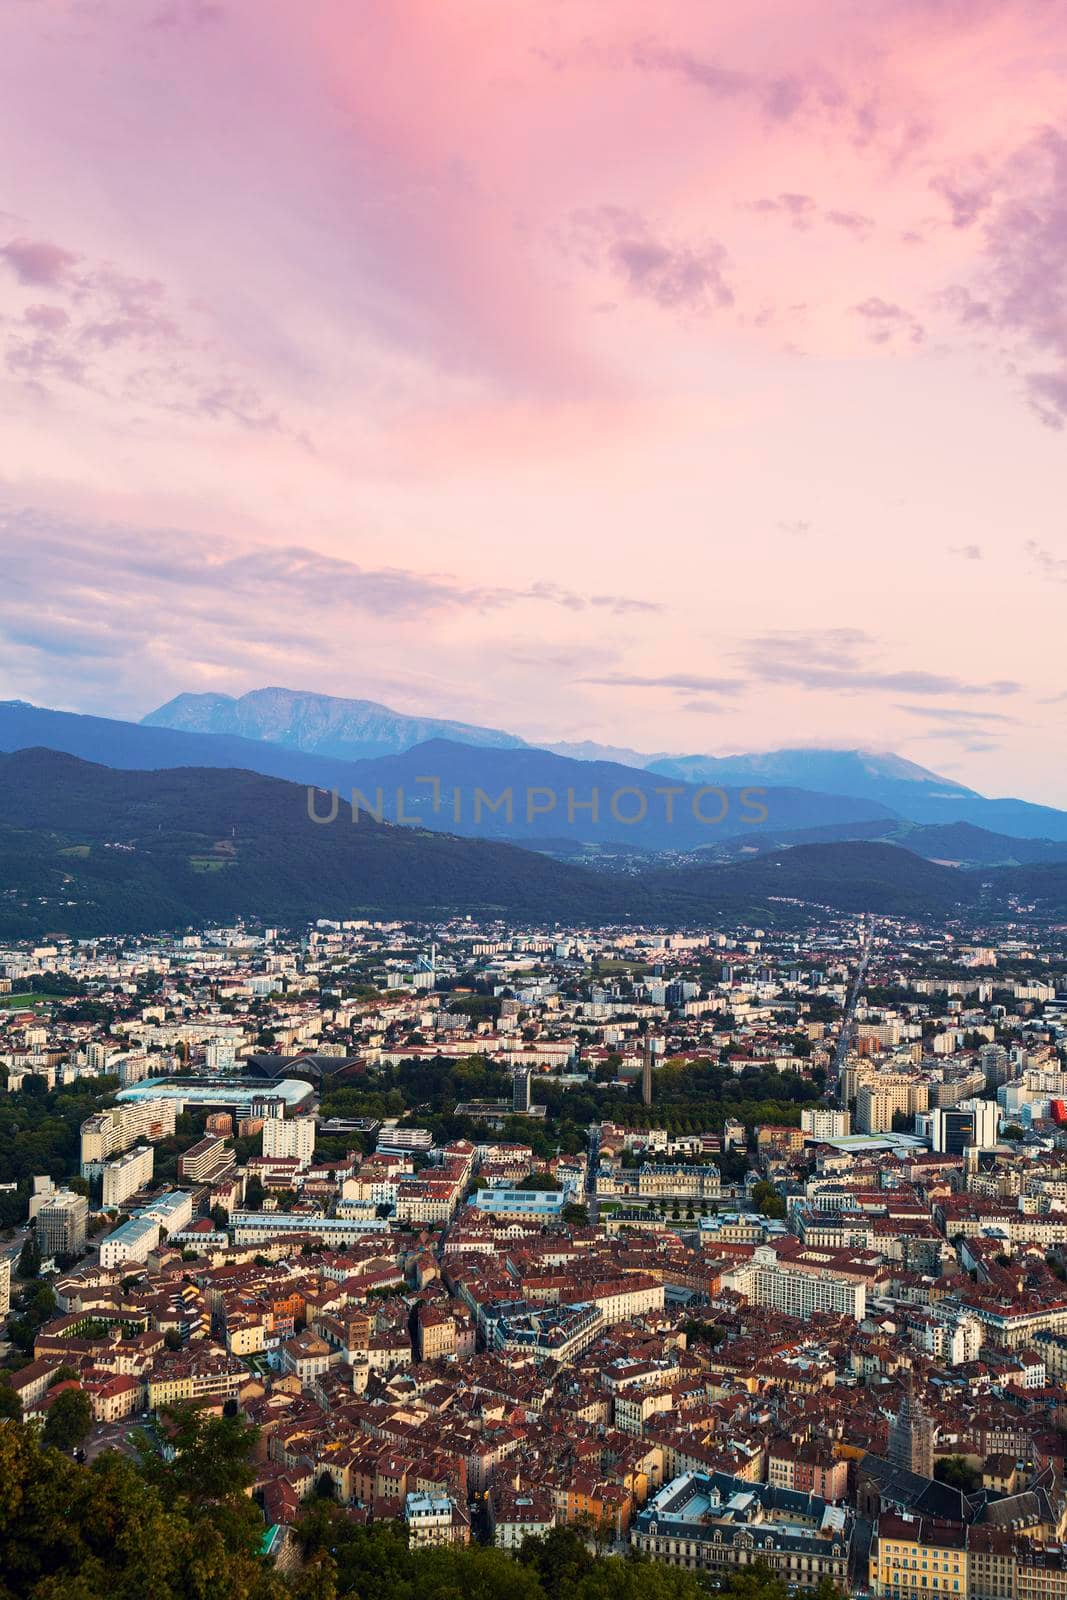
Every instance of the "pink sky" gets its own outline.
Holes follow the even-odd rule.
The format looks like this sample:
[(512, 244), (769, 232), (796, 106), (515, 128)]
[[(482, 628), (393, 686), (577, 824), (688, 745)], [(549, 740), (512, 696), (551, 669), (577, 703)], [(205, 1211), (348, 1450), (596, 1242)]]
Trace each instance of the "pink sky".
[(0, 696), (133, 717), (183, 689), (313, 688), (509, 728), (529, 738), (592, 738), (642, 749), (715, 752), (817, 742), (890, 748), (985, 790), (1067, 804), (1061, 749), (1067, 556), (1063, 505), (1067, 402), (1067, 12), (1054, 0), (791, 0), (791, 5), (569, 0), (17, 0), (6, 8), (0, 79), (0, 137), (8, 158), (0, 191), (0, 507), (6, 552), (0, 607)]

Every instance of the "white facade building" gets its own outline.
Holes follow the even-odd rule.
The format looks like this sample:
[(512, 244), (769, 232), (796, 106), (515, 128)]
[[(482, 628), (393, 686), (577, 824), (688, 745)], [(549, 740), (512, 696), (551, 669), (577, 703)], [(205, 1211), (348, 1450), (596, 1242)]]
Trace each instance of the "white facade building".
[(308, 1116), (288, 1119), (272, 1118), (265, 1121), (263, 1129), (263, 1156), (278, 1159), (295, 1159), (301, 1168), (309, 1166), (313, 1158), (316, 1130), (316, 1118)]
[(105, 1209), (116, 1208), (151, 1180), (154, 1168), (154, 1150), (149, 1146), (138, 1146), (114, 1159), (104, 1163), (102, 1177), (102, 1203)]

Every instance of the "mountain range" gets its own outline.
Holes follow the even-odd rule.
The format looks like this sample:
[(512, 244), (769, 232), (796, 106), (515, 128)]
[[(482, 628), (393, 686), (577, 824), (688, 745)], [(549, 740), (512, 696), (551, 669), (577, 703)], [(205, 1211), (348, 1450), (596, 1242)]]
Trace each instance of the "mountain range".
[(637, 921), (691, 926), (744, 918), (789, 925), (808, 919), (817, 908), (943, 918), (979, 906), (987, 917), (1009, 912), (1018, 893), (1040, 899), (1042, 910), (1058, 916), (1067, 904), (1067, 866), (972, 872), (940, 866), (896, 845), (864, 841), (798, 845), (743, 861), (625, 875), (593, 872), (506, 844), (463, 838), (341, 814), (329, 824), (309, 820), (307, 787), (255, 773), (221, 768), (179, 768), (150, 771), (114, 770), (51, 750), (31, 749), (0, 757), (0, 937), (73, 936), (172, 929), (243, 918), (294, 926), (320, 916), (432, 917), (459, 914), (520, 919), (539, 924)]
[(579, 746), (582, 756), (539, 748), (512, 735), (459, 722), (407, 718), (374, 703), (266, 689), (243, 697), (182, 695), (140, 723), (54, 711), (15, 701), (0, 704), (0, 834), (0, 930), (5, 936), (136, 931), (247, 917), (295, 925), (315, 916), (439, 916), (451, 912), (542, 921), (701, 923), (729, 916), (780, 923), (809, 915), (812, 907), (941, 917), (979, 908), (993, 919), (1021, 903), (1053, 917), (1067, 910), (1067, 813), (1017, 800), (993, 800), (896, 756), (833, 750), (784, 750), (749, 756), (637, 757), (623, 747)]
[[(558, 840), (571, 855), (574, 845), (679, 855), (703, 848), (715, 852), (741, 839), (754, 850), (803, 842), (810, 830), (820, 830), (816, 842), (862, 837), (901, 842), (934, 859), (991, 864), (1050, 858), (1011, 844), (1012, 839), (1067, 844), (1067, 813), (1015, 799), (990, 799), (901, 758), (860, 751), (790, 750), (735, 757), (655, 757), (647, 768), (629, 764), (637, 753), (618, 748), (624, 760), (591, 759), (603, 746), (560, 746), (587, 752), (582, 758), (525, 744), (516, 736), (462, 723), (408, 718), (370, 702), (265, 689), (235, 700), (225, 696), (182, 695), (140, 723), (47, 710), (17, 700), (0, 704), (0, 751), (42, 746), (122, 769), (145, 770), (190, 766), (241, 769), (337, 791), (347, 799), (355, 789), (382, 818), (406, 818), (438, 831), (551, 847)], [(996, 837), (924, 841), (915, 824), (936, 829), (963, 824)], [(757, 789), (766, 824), (753, 823), (759, 812), (741, 802), (744, 789)], [(493, 810), (490, 803), (510, 788), (512, 807)], [(411, 744), (406, 741), (439, 728), (450, 733)], [(245, 733), (199, 730), (219, 725), (244, 727)], [(597, 791), (597, 815), (587, 804)], [(724, 793), (699, 796), (710, 786)], [(383, 755), (381, 745), (401, 746)], [(661, 791), (675, 787), (673, 801)]]
[(268, 742), (305, 753), (351, 760), (403, 752), (430, 739), (447, 739), (475, 747), (511, 748), (525, 745), (525, 740), (504, 732), (455, 721), (407, 716), (378, 703), (281, 688), (263, 688), (237, 698), (217, 693), (183, 693), (143, 718), (143, 724), (191, 733), (229, 736)]
[[(872, 803), (868, 817), (885, 816), (885, 808), (901, 820), (935, 825), (963, 822), (1014, 837), (1067, 841), (1067, 813), (1012, 797), (990, 798), (894, 754), (861, 750), (799, 748), (726, 756), (644, 755), (624, 747), (589, 742), (529, 745), (519, 736), (463, 723), (405, 716), (374, 702), (278, 688), (266, 688), (235, 698), (216, 694), (183, 694), (146, 716), (144, 724), (186, 732), (244, 738), (310, 754), (359, 761), (386, 755), (401, 755), (426, 741), (438, 739), (482, 749), (534, 750), (587, 764), (605, 761), (692, 786), (797, 790)], [(827, 813), (823, 823), (855, 821), (859, 817)], [(776, 813), (776, 825), (787, 826), (790, 814), (785, 806)], [(640, 841), (653, 848), (672, 848), (648, 838)], [(615, 837), (634, 842), (630, 830)]]
[[(789, 789), (764, 789), (747, 805), (736, 785), (720, 794), (700, 796), (699, 786), (674, 783), (657, 774), (604, 762), (579, 761), (531, 747), (482, 748), (446, 739), (432, 739), (398, 754), (353, 760), (229, 734), (200, 733), (47, 710), (18, 702), (0, 703), (0, 750), (11, 751), (40, 746), (131, 771), (195, 766), (241, 769), (338, 792), (346, 803), (358, 791), (364, 808), (385, 820), (405, 819), (436, 831), (516, 842), (542, 842), (562, 832), (584, 843), (622, 843), (651, 851), (686, 852), (727, 836), (751, 834), (762, 806), (778, 828), (788, 829), (876, 820), (891, 823), (894, 814), (877, 802)], [(638, 821), (619, 820), (643, 812)], [(510, 790), (510, 803), (497, 803)]]

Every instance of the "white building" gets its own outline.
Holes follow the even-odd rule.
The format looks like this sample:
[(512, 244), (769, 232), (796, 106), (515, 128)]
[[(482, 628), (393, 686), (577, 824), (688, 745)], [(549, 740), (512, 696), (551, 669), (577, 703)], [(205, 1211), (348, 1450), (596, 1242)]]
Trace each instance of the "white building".
[(38, 1210), (36, 1218), (37, 1238), (42, 1258), (65, 1254), (77, 1254), (85, 1247), (88, 1212), (88, 1201), (84, 1196), (65, 1189), (58, 1189)]
[(174, 1133), (177, 1104), (173, 1100), (146, 1098), (128, 1100), (88, 1118), (81, 1126), (81, 1175), (87, 1178), (98, 1177), (107, 1158), (126, 1149), (137, 1140), (157, 1141)]
[(801, 1114), (801, 1130), (816, 1139), (825, 1139), (849, 1136), (851, 1129), (851, 1116), (849, 1112), (822, 1106), (803, 1107)]
[(316, 1122), (313, 1116), (286, 1119), (272, 1118), (265, 1121), (263, 1129), (263, 1156), (278, 1159), (295, 1159), (301, 1169), (310, 1165), (313, 1158), (316, 1129)]
[(205, 1053), (207, 1070), (211, 1073), (224, 1073), (233, 1071), (236, 1064), (236, 1043), (231, 1039), (214, 1039), (207, 1044)]
[(415, 1550), (449, 1544), (467, 1544), (469, 1537), (469, 1522), (449, 1496), (438, 1493), (412, 1492), (405, 1497), (404, 1520), (407, 1527), (409, 1547)]
[(139, 1146), (115, 1158), (104, 1163), (102, 1178), (102, 1203), (105, 1209), (116, 1208), (151, 1180), (154, 1168), (154, 1150), (149, 1146)]
[(123, 1223), (102, 1241), (100, 1248), (100, 1265), (105, 1268), (111, 1268), (131, 1263), (143, 1263), (159, 1242), (160, 1228), (158, 1221), (148, 1216), (136, 1216)]
[(768, 1244), (756, 1247), (751, 1259), (741, 1262), (722, 1275), (722, 1286), (737, 1292), (756, 1305), (766, 1306), (798, 1319), (808, 1318), (817, 1313), (844, 1314), (861, 1322), (866, 1314), (866, 1285), (864, 1280), (851, 1274), (820, 1269), (806, 1264), (779, 1259), (774, 1248)]

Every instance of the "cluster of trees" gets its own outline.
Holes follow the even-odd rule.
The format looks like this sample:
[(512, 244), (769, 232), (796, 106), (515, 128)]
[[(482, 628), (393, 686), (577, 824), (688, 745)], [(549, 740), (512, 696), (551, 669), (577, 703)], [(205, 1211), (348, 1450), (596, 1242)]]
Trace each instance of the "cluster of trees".
[(81, 986), (77, 980), (67, 974), (51, 971), (45, 971), (29, 977), (12, 979), (11, 992), (16, 997), (25, 993), (63, 997), (75, 996), (79, 994)]
[(8, 1321), (7, 1336), (15, 1351), (19, 1352), (16, 1364), (21, 1367), (27, 1359), (31, 1359), (37, 1333), (41, 1326), (55, 1315), (56, 1303), (55, 1293), (49, 1284), (43, 1281), (30, 1281), (18, 1299), (18, 1310)]
[[(556, 1153), (575, 1154), (588, 1148), (588, 1125), (606, 1118), (632, 1127), (663, 1128), (673, 1134), (700, 1132), (731, 1116), (750, 1128), (762, 1123), (799, 1127), (801, 1107), (819, 1100), (823, 1085), (820, 1073), (808, 1077), (756, 1063), (736, 1069), (711, 1058), (669, 1063), (655, 1073), (653, 1107), (642, 1107), (634, 1089), (562, 1084), (547, 1077), (534, 1081), (535, 1098), (548, 1109), (543, 1123), (508, 1117), (501, 1137), (530, 1145), (536, 1157), (546, 1160)], [(476, 1055), (457, 1061), (442, 1058), (410, 1060), (378, 1070), (363, 1083), (324, 1088), (321, 1107), (323, 1117), (414, 1116), (440, 1140), (484, 1138), (484, 1127), (454, 1113), (457, 1103), (474, 1099), (509, 1099), (511, 1092), (511, 1074)], [(354, 1143), (352, 1134), (319, 1142), (318, 1154), (339, 1157)], [(743, 1152), (737, 1152), (722, 1169), (726, 1182), (739, 1182), (749, 1165)]]
[(942, 1458), (936, 1462), (934, 1475), (938, 1480), (967, 1493), (971, 1493), (981, 1485), (981, 1472), (969, 1465), (965, 1457), (958, 1455)]
[(173, 1440), (177, 1453), (169, 1464), (148, 1447), (138, 1462), (109, 1451), (86, 1467), (38, 1437), (35, 1428), (10, 1421), (0, 1423), (0, 1546), (4, 1553), (3, 1593), (18, 1600), (48, 1596), (52, 1600), (222, 1600), (282, 1600), (294, 1592), (263, 1563), (258, 1554), (263, 1530), (259, 1511), (244, 1492), (251, 1480), (247, 1454), (253, 1438), (240, 1419), (205, 1420), (189, 1413), (176, 1418)]
[(772, 1067), (756, 1063), (738, 1070), (711, 1058), (667, 1064), (655, 1073), (652, 1106), (644, 1109), (629, 1089), (594, 1090), (583, 1086), (565, 1087), (550, 1081), (537, 1084), (537, 1098), (548, 1105), (549, 1117), (584, 1128), (592, 1121), (606, 1119), (637, 1127), (662, 1127), (673, 1133), (699, 1132), (730, 1116), (750, 1127), (760, 1123), (799, 1126), (801, 1108), (819, 1099), (822, 1086), (817, 1073), (810, 1078), (794, 1073), (780, 1073)]
[(689, 1344), (700, 1343), (714, 1349), (724, 1342), (726, 1337), (726, 1330), (718, 1324), (707, 1322), (701, 1319), (689, 1319), (683, 1325), (683, 1330)]
[(80, 1078), (76, 1083), (48, 1091), (42, 1079), (27, 1080), (29, 1086), (12, 1095), (0, 1097), (0, 1184), (16, 1183), (18, 1190), (0, 1192), (0, 1229), (14, 1226), (26, 1216), (30, 1178), (41, 1173), (61, 1181), (78, 1168), (80, 1150), (79, 1131), (81, 1122), (100, 1108), (103, 1098), (112, 1095), (119, 1085), (115, 1077)]
[[(577, 1529), (555, 1529), (545, 1538), (527, 1541), (516, 1558), (480, 1545), (411, 1551), (398, 1524), (355, 1525), (327, 1498), (312, 1496), (298, 1529), (304, 1560), (300, 1570), (287, 1579), (261, 1556), (263, 1519), (247, 1491), (253, 1479), (248, 1459), (256, 1435), (239, 1417), (215, 1419), (178, 1407), (169, 1422), (167, 1458), (146, 1438), (138, 1461), (107, 1451), (86, 1467), (40, 1439), (35, 1429), (12, 1421), (0, 1421), (0, 1546), (4, 1553), (2, 1592), (6, 1600), (239, 1600), (454, 1600), (458, 1595), (484, 1600), (706, 1600), (715, 1593), (729, 1600), (792, 1600), (784, 1583), (760, 1565), (711, 1578), (646, 1561), (595, 1554)], [(840, 1600), (832, 1586), (824, 1580), (807, 1600)]]
[(762, 1180), (753, 1186), (752, 1201), (755, 1208), (766, 1217), (780, 1220), (785, 1218), (787, 1211), (785, 1202), (774, 1185)]
[[(465, 1549), (449, 1547), (412, 1552), (396, 1524), (353, 1525), (327, 1500), (318, 1500), (306, 1516), (300, 1530), (306, 1558), (319, 1568), (324, 1598), (358, 1596), (360, 1600), (453, 1600), (462, 1594), (482, 1600), (706, 1600), (717, 1594), (729, 1600), (805, 1600), (804, 1596), (791, 1596), (786, 1585), (760, 1564), (732, 1573), (707, 1576), (640, 1559), (595, 1554), (583, 1530), (558, 1527), (542, 1538), (527, 1540), (514, 1558), (494, 1548), (473, 1544)], [(815, 1600), (841, 1600), (833, 1586), (824, 1580), (814, 1592)]]

